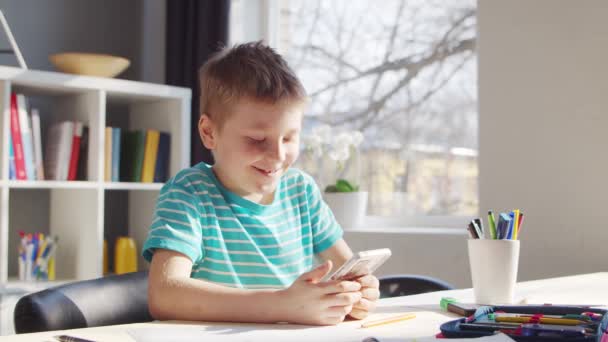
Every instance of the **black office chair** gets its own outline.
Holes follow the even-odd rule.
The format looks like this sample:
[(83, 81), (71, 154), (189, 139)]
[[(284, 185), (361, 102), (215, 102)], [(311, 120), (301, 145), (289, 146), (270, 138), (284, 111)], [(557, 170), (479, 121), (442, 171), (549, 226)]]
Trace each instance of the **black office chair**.
[(418, 275), (391, 275), (389, 276), (379, 277), (379, 289), (381, 298), (411, 295), (437, 291), (454, 289), (455, 287), (444, 281), (433, 277)]
[(16, 333), (26, 333), (55, 330), (60, 330), (153, 321), (148, 310), (148, 272), (144, 271), (75, 282), (51, 288), (24, 296), (17, 302), (14, 313), (14, 324)]

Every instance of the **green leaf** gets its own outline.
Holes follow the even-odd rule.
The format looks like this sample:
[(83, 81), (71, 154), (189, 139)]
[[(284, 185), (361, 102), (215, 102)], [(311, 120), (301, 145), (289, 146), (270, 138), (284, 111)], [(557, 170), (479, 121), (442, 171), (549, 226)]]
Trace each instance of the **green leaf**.
[(354, 191), (354, 190), (351, 184), (347, 181), (343, 179), (339, 179), (336, 183), (336, 186), (340, 192), (350, 192)]

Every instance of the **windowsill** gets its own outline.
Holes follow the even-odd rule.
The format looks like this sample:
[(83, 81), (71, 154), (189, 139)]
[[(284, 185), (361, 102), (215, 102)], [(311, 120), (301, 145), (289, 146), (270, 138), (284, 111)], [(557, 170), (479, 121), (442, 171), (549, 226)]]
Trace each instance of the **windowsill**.
[(411, 234), (434, 235), (467, 235), (466, 224), (472, 218), (461, 216), (422, 216), (400, 217), (367, 216), (363, 219), (363, 223), (357, 228), (352, 228), (344, 227), (344, 231), (350, 233), (373, 233), (396, 234)]
[(447, 228), (425, 227), (371, 227), (369, 228), (344, 228), (344, 233), (360, 233), (367, 234), (365, 233), (382, 234), (405, 234), (428, 235), (459, 235), (466, 236), (468, 232), (464, 229)]

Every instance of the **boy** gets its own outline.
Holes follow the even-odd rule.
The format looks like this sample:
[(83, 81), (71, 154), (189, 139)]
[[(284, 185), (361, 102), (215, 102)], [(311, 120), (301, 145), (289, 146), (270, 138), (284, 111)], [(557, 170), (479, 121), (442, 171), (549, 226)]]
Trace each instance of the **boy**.
[[(305, 90), (293, 72), (275, 51), (259, 42), (245, 44), (224, 50), (209, 60), (200, 71), (201, 87), (201, 114), (198, 127), (203, 144), (212, 151), (215, 161), (212, 167), (203, 163), (181, 171), (164, 186), (160, 193), (153, 222), (143, 249), (143, 255), (151, 264), (149, 278), (149, 308), (153, 318), (164, 319), (273, 323), (278, 322), (325, 325), (339, 324), (347, 315), (362, 320), (373, 309), (379, 296), (378, 280), (370, 274), (353, 281), (319, 282), (334, 266), (338, 267), (352, 256), (352, 252), (342, 238), (342, 231), (322, 198), (319, 190), (310, 176), (290, 167), (299, 154), (299, 135), (306, 98)], [(326, 261), (310, 272), (315, 254)]]

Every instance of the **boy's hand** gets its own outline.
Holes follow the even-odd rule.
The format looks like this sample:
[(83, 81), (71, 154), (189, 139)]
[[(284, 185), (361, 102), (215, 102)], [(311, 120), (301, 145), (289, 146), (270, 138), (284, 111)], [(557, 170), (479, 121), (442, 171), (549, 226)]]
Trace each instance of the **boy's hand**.
[(376, 306), (376, 302), (380, 296), (379, 287), (379, 281), (375, 276), (371, 275), (365, 275), (355, 280), (362, 286), (360, 291), (362, 296), (361, 300), (354, 305), (352, 310), (349, 315), (351, 317), (355, 319), (363, 319), (367, 317), (370, 312), (374, 310)]
[(361, 300), (361, 286), (358, 282), (350, 281), (332, 281), (319, 283), (322, 278), (330, 271), (332, 267), (331, 261), (326, 261), (325, 263), (310, 271), (303, 274), (287, 289), (278, 291), (279, 296), (279, 300), (277, 304), (287, 321), (291, 323), (318, 325), (334, 325), (343, 321), (346, 315), (352, 311), (353, 305)]

